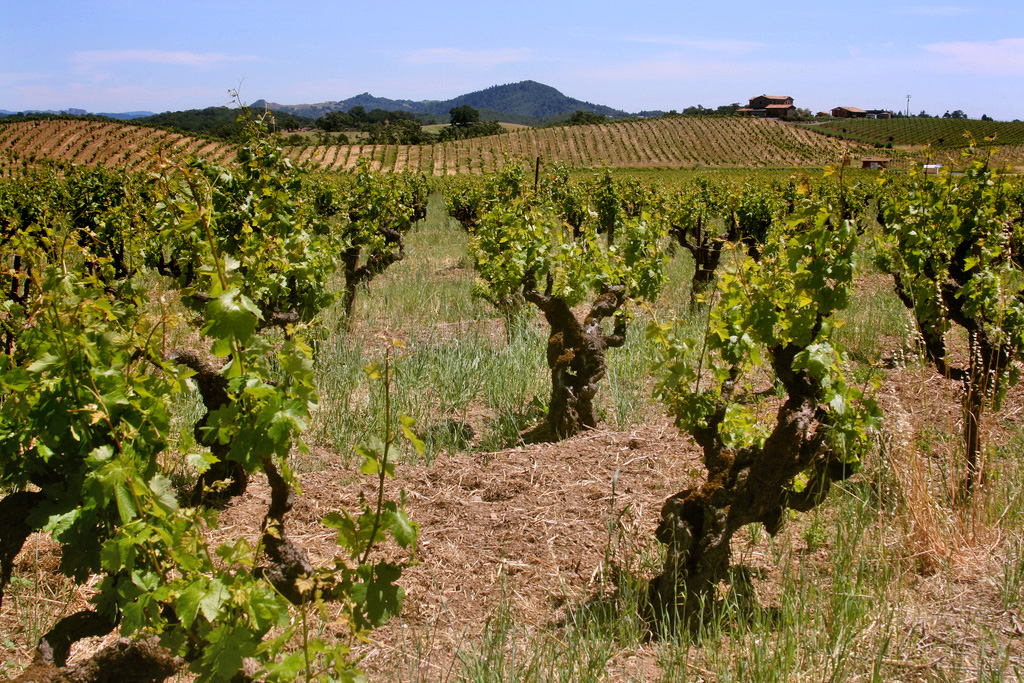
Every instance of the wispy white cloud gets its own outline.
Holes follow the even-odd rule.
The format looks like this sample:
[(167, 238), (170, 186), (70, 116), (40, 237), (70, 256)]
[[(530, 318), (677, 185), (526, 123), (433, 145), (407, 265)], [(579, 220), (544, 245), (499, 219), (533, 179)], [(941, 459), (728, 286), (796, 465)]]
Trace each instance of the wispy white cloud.
[(407, 52), (403, 58), (406, 63), (416, 65), (431, 65), (448, 64), (468, 67), (487, 68), (504, 64), (525, 62), (534, 58), (531, 50), (527, 48), (503, 48), (479, 50), (467, 50), (458, 48), (440, 47)]
[(184, 51), (172, 51), (127, 49), (128, 50), (100, 50), (75, 52), (71, 58), (78, 68), (92, 68), (100, 65), (119, 64), (159, 64), (200, 68), (210, 68), (221, 64), (259, 61), (259, 57), (248, 55), (234, 55), (216, 52), (199, 53)]
[(701, 52), (718, 53), (733, 55), (743, 55), (765, 47), (767, 44), (749, 41), (701, 39), (691, 39), (666, 36), (627, 36), (620, 39), (624, 42), (628, 42), (667, 45), (688, 48)]
[(933, 6), (923, 5), (913, 6), (898, 7), (894, 8), (894, 12), (901, 15), (935, 17), (951, 17), (967, 15), (976, 13), (978, 10), (974, 7), (950, 5), (937, 5)]
[(1024, 37), (984, 42), (973, 42), (967, 41), (934, 43), (922, 46), (924, 50), (942, 57), (932, 65), (935, 69), (957, 73), (968, 73), (988, 75), (1024, 75)]

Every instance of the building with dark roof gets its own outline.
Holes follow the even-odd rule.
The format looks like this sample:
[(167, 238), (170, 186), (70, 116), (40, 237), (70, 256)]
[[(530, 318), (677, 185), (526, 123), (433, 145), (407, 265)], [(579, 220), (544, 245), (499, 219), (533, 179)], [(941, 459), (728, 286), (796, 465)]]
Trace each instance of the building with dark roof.
[(761, 95), (750, 99), (748, 106), (737, 110), (737, 114), (743, 114), (764, 117), (776, 118), (786, 116), (792, 116), (796, 114), (793, 98), (788, 96), (775, 96)]
[(845, 106), (847, 107), (837, 107), (832, 109), (831, 114), (833, 117), (846, 118), (867, 118), (869, 112), (858, 108)]

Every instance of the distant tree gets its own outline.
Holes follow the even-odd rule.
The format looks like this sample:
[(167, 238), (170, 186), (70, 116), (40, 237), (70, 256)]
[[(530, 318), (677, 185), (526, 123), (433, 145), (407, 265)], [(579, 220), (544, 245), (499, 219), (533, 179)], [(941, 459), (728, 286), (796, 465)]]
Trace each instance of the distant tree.
[(419, 122), (402, 119), (391, 121), (375, 122), (368, 125), (364, 128), (369, 134), (369, 144), (418, 144), (429, 141), (431, 136), (423, 131)]
[(604, 123), (608, 120), (605, 115), (590, 111), (578, 110), (572, 114), (568, 120), (568, 125), (588, 125)]
[(495, 120), (488, 121), (479, 121), (468, 124), (452, 124), (441, 129), (437, 134), (437, 142), (443, 142), (502, 134), (505, 129)]
[(994, 119), (985, 114), (983, 114), (981, 118), (982, 121), (990, 121), (988, 122), (994, 121)]
[(925, 110), (920, 110), (922, 111), (918, 114), (918, 118), (928, 118), (930, 117)]
[(384, 123), (389, 121), (392, 117), (392, 112), (379, 108), (376, 108), (367, 113), (366, 117), (367, 121), (371, 124)]
[(350, 108), (347, 113), (351, 118), (353, 122), (358, 124), (367, 122), (367, 115), (364, 107), (360, 105), (357, 105)]
[(353, 127), (354, 123), (353, 118), (350, 114), (342, 111), (333, 111), (317, 119), (316, 126), (320, 129), (327, 132), (338, 132)]
[(958, 119), (967, 119), (968, 117), (963, 110), (957, 110), (953, 111), (949, 118)]
[(733, 103), (719, 106), (714, 112), (720, 115), (733, 115), (739, 109), (743, 106), (738, 101)]
[(703, 106), (699, 104), (694, 106), (690, 106), (684, 109), (682, 113), (685, 116), (707, 115), (715, 112), (708, 108), (703, 107)]
[(460, 106), (449, 109), (450, 123), (455, 126), (469, 126), (480, 121), (480, 114), (478, 110), (468, 105)]

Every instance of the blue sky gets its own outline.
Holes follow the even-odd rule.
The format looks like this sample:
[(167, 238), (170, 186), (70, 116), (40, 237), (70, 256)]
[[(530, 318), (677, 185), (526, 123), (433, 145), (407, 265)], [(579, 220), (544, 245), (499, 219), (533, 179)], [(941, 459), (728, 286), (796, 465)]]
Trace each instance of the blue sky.
[(228, 104), (228, 90), (240, 86), (242, 99), (295, 104), (339, 100), (364, 92), (397, 99), (445, 99), (493, 85), (532, 79), (555, 87), (569, 96), (630, 111), (682, 109), (694, 103), (712, 107), (767, 93), (794, 96), (796, 105), (816, 111), (836, 106), (905, 109), (909, 93), (911, 111), (937, 114), (962, 108), (972, 118), (1024, 119), (1024, 2), (1018, 0), (956, 2), (904, 0), (785, 3), (780, 2), (656, 0), (570, 2), (522, 0), (518, 2), (266, 2), (115, 0), (0, 0), (0, 110), (84, 108), (91, 111), (174, 110)]

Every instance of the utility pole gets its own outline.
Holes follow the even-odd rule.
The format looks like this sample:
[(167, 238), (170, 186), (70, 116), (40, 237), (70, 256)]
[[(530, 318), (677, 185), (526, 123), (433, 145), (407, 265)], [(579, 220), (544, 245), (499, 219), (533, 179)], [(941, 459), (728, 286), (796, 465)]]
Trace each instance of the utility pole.
[(907, 107), (906, 114), (908, 118), (910, 115), (910, 103), (911, 95), (908, 94), (906, 97), (907, 101)]

